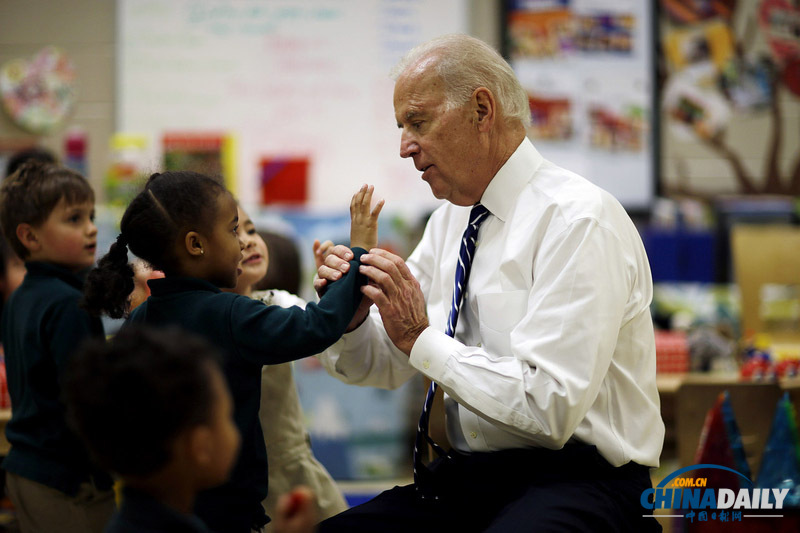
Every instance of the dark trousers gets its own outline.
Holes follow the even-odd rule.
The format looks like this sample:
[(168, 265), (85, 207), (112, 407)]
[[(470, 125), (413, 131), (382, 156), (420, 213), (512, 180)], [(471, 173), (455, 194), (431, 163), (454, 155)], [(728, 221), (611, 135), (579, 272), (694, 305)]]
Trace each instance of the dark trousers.
[(471, 454), (454, 453), (452, 459), (438, 459), (430, 466), (439, 500), (420, 499), (413, 485), (396, 487), (382, 493), (372, 500), (319, 523), (319, 533), (342, 532), (352, 533), (431, 532), (441, 533), (450, 531), (507, 533), (520, 532), (630, 532), (641, 533), (662, 531), (653, 517), (642, 517), (653, 512), (640, 506), (640, 497), (643, 491), (651, 486), (648, 468), (632, 462), (615, 469), (601, 457), (594, 446), (569, 445), (561, 450), (533, 449)]

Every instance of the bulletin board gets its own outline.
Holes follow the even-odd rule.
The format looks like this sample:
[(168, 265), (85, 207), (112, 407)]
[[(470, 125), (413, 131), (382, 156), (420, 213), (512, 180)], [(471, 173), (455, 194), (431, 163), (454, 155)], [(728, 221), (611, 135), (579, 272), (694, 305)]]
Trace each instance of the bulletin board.
[(505, 53), (529, 96), (533, 122), (528, 135), (542, 155), (557, 164), (582, 175), (611, 193), (629, 210), (644, 211), (649, 208), (657, 192), (658, 146), (656, 140), (658, 109), (656, 105), (654, 2), (639, 0), (505, 0)]
[(663, 193), (668, 196), (689, 197), (713, 201), (724, 195), (745, 195), (769, 201), (773, 195), (800, 196), (800, 50), (800, 2), (792, 0), (720, 0), (712, 2), (678, 2), (674, 0), (659, 0), (663, 75)]
[(236, 192), (245, 207), (261, 204), (264, 183), (282, 173), (294, 182), (305, 175), (304, 187), (281, 193), (303, 198), (297, 206), (314, 209), (346, 209), (353, 193), (363, 183), (375, 183), (377, 194), (387, 199), (387, 209), (430, 209), (438, 204), (410, 160), (399, 158), (400, 134), (393, 114), (391, 68), (411, 47), (440, 34), (467, 31), (467, 0), (118, 0), (118, 28), (117, 131), (148, 135), (152, 161), (160, 161), (164, 134), (196, 133), (225, 136), (233, 156)]

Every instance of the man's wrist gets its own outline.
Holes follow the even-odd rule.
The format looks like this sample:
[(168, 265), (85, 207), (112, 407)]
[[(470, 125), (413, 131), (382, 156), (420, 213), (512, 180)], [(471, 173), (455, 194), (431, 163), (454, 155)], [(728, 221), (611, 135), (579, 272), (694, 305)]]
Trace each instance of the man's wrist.
[(397, 347), (402, 351), (408, 356), (410, 356), (412, 350), (417, 341), (420, 336), (425, 330), (429, 325), (427, 321), (426, 322), (416, 327), (409, 330), (404, 337), (402, 345)]

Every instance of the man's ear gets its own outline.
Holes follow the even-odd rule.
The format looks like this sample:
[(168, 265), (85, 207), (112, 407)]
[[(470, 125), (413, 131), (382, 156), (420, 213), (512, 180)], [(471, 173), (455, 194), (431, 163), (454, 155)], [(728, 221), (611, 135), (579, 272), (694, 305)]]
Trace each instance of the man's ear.
[(473, 122), (481, 132), (485, 132), (490, 129), (496, 117), (497, 110), (494, 96), (490, 90), (484, 87), (478, 87), (473, 93), (472, 97), (474, 117), (473, 115)]
[(38, 252), (41, 248), (41, 244), (36, 231), (29, 223), (20, 223), (16, 229), (16, 236), (26, 249), (31, 253)]
[(198, 257), (204, 255), (204, 237), (195, 231), (189, 231), (185, 236), (184, 240), (186, 249), (190, 256)]

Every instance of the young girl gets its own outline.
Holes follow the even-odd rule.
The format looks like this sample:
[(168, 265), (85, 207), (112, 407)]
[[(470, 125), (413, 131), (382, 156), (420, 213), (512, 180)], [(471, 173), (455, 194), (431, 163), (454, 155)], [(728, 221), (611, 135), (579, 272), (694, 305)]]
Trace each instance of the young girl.
[[(321, 520), (348, 509), (345, 500), (328, 472), (313, 455), (309, 442), (308, 434), (303, 422), (303, 415), (293, 376), (291, 363), (276, 365), (265, 365), (262, 370), (262, 391), (259, 415), (269, 462), (269, 494), (263, 504), (268, 515), (274, 517), (279, 496), (300, 485), (311, 488), (316, 497)], [(239, 237), (244, 245), (243, 257), (241, 265), (242, 273), (233, 292), (259, 300), (268, 305), (293, 306), (305, 307), (306, 302), (289, 292), (282, 290), (255, 291), (253, 286), (265, 277), (268, 269), (272, 269), (280, 259), (266, 244), (248, 215), (240, 206), (238, 211), (239, 219)]]
[[(268, 306), (243, 296), (222, 292), (220, 288), (234, 288), (240, 273), (243, 244), (238, 236), (238, 211), (236, 201), (217, 180), (192, 172), (169, 172), (151, 176), (144, 189), (129, 205), (121, 219), (121, 234), (86, 280), (85, 304), (90, 311), (107, 313), (113, 317), (121, 317), (128, 308), (128, 298), (133, 288), (133, 272), (128, 263), (127, 249), (165, 274), (163, 279), (150, 280), (151, 296), (130, 314), (127, 323), (173, 324), (204, 336), (223, 352), (226, 379), (234, 399), (234, 418), (242, 436), (241, 451), (229, 481), (220, 487), (202, 492), (196, 500), (195, 511), (213, 531), (231, 533), (260, 530), (268, 520), (261, 504), (267, 493), (267, 460), (258, 414), (260, 401), (262, 365), (287, 362), (320, 352), (335, 342), (343, 333), (361, 300), (362, 276), (345, 275), (330, 288), (318, 304), (309, 304), (305, 309)], [(370, 210), (372, 188), (363, 186), (351, 200), (351, 243), (354, 255), (350, 271), (357, 273), (360, 256), (377, 241), (377, 219), (383, 203)]]

